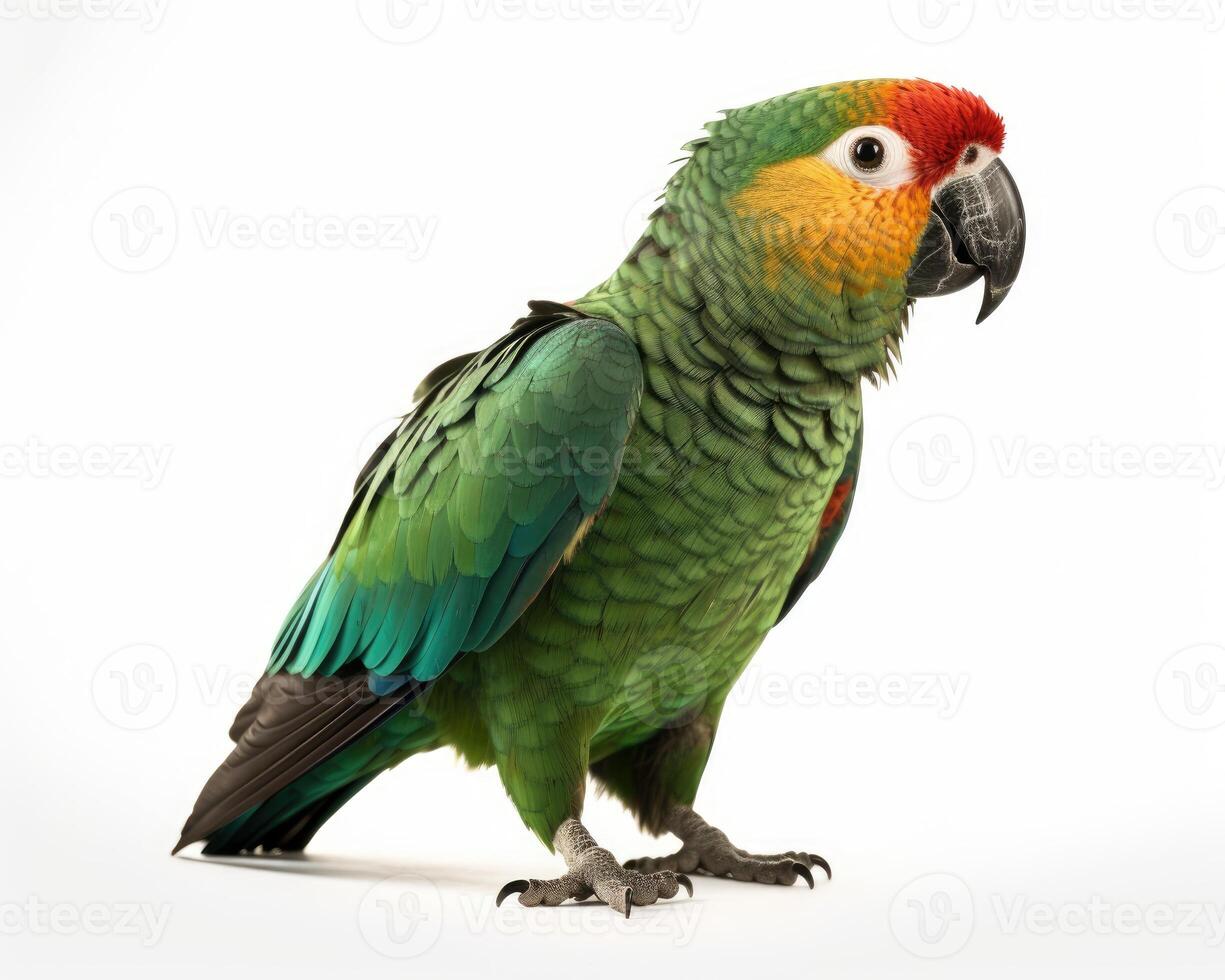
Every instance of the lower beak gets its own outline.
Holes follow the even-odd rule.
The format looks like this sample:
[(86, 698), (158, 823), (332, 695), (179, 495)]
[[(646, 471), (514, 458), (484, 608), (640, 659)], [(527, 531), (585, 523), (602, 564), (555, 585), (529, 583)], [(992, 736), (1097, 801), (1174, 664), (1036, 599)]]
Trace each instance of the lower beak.
[(981, 323), (1002, 304), (1019, 275), (1025, 248), (1025, 213), (1018, 189), (1002, 160), (996, 159), (979, 173), (953, 181), (939, 190), (933, 199), (931, 217), (907, 276), (907, 295), (915, 299), (949, 294), (969, 286), (980, 278), (985, 280), (984, 300), (976, 323)]

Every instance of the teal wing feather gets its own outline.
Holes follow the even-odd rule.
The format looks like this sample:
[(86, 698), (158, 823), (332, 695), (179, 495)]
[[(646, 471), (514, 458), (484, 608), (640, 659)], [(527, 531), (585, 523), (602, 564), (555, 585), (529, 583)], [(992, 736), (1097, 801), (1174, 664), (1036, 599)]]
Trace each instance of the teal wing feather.
[(557, 304), (535, 304), (533, 313), (490, 349), (446, 364), (423, 382), (420, 403), (386, 439), (359, 477), (354, 499), (329, 556), (290, 611), (275, 645), (267, 671), (313, 676), (365, 668), (378, 695), (410, 680), (427, 682), (437, 677), (462, 653), (487, 649), (505, 633), (540, 591), (569, 548), (599, 514), (616, 484), (622, 452), (642, 395), (642, 366), (630, 337), (609, 321), (587, 319)]

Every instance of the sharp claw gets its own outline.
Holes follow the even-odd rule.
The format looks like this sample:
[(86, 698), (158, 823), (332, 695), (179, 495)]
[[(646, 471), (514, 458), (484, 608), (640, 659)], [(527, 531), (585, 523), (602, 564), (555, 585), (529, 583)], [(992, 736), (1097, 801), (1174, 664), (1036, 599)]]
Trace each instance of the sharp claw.
[(676, 875), (676, 879), (685, 889), (687, 891), (688, 897), (692, 898), (693, 894), (693, 883), (687, 874), (677, 872)]
[(827, 880), (832, 880), (832, 869), (826, 860), (819, 856), (810, 853), (810, 857), (814, 865), (823, 869), (827, 875)]
[(625, 918), (628, 919), (631, 913), (634, 892), (633, 888), (627, 886), (624, 893), (625, 913)]
[(797, 875), (805, 879), (810, 889), (815, 888), (815, 883), (810, 870), (803, 864), (799, 862), (794, 862), (792, 867)]
[(526, 880), (520, 879), (507, 883), (499, 892), (496, 899), (495, 907), (500, 907), (504, 900), (512, 895), (525, 892), (530, 886), (530, 882)]

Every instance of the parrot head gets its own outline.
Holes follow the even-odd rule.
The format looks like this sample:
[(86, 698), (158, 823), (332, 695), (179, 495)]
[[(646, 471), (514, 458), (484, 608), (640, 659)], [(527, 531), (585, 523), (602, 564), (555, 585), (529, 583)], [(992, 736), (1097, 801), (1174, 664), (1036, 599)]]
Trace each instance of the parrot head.
[(709, 135), (688, 145), (692, 157), (674, 177), (644, 242), (649, 248), (665, 247), (672, 258), (687, 249), (708, 274), (716, 301), (751, 306), (757, 319), (775, 324), (780, 349), (799, 350), (802, 340), (845, 360), (845, 370), (873, 373), (890, 360), (913, 300), (949, 294), (983, 279), (985, 293), (978, 321), (986, 319), (1005, 300), (1019, 273), (1025, 245), (1025, 216), (1019, 192), (1000, 156), (1006, 138), (1003, 120), (981, 98), (963, 90), (920, 80), (873, 80), (820, 86), (731, 111), (706, 127)]

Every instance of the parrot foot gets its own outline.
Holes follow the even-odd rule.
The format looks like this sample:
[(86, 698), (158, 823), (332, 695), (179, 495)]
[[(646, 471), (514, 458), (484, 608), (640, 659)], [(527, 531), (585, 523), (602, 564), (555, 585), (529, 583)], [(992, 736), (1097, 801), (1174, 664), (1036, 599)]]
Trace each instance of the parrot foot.
[(583, 901), (593, 896), (628, 918), (634, 905), (643, 906), (676, 896), (682, 885), (692, 897), (692, 884), (687, 875), (671, 870), (644, 872), (632, 871), (621, 865), (609, 851), (599, 847), (578, 820), (569, 819), (560, 826), (554, 837), (554, 845), (566, 861), (568, 872), (555, 880), (521, 879), (510, 882), (501, 889), (495, 902), (499, 907), (509, 895), (518, 894), (520, 904), (527, 907), (560, 905), (568, 899)]
[(658, 873), (668, 871), (730, 877), (735, 880), (774, 884), (791, 885), (802, 878), (812, 889), (815, 885), (811, 868), (821, 868), (831, 880), (832, 872), (828, 863), (818, 855), (803, 851), (791, 851), (775, 854), (754, 854), (735, 847), (724, 833), (707, 823), (690, 808), (678, 806), (671, 811), (666, 822), (667, 829), (683, 840), (683, 847), (673, 854), (658, 858), (641, 858), (626, 863), (627, 868), (644, 873)]

